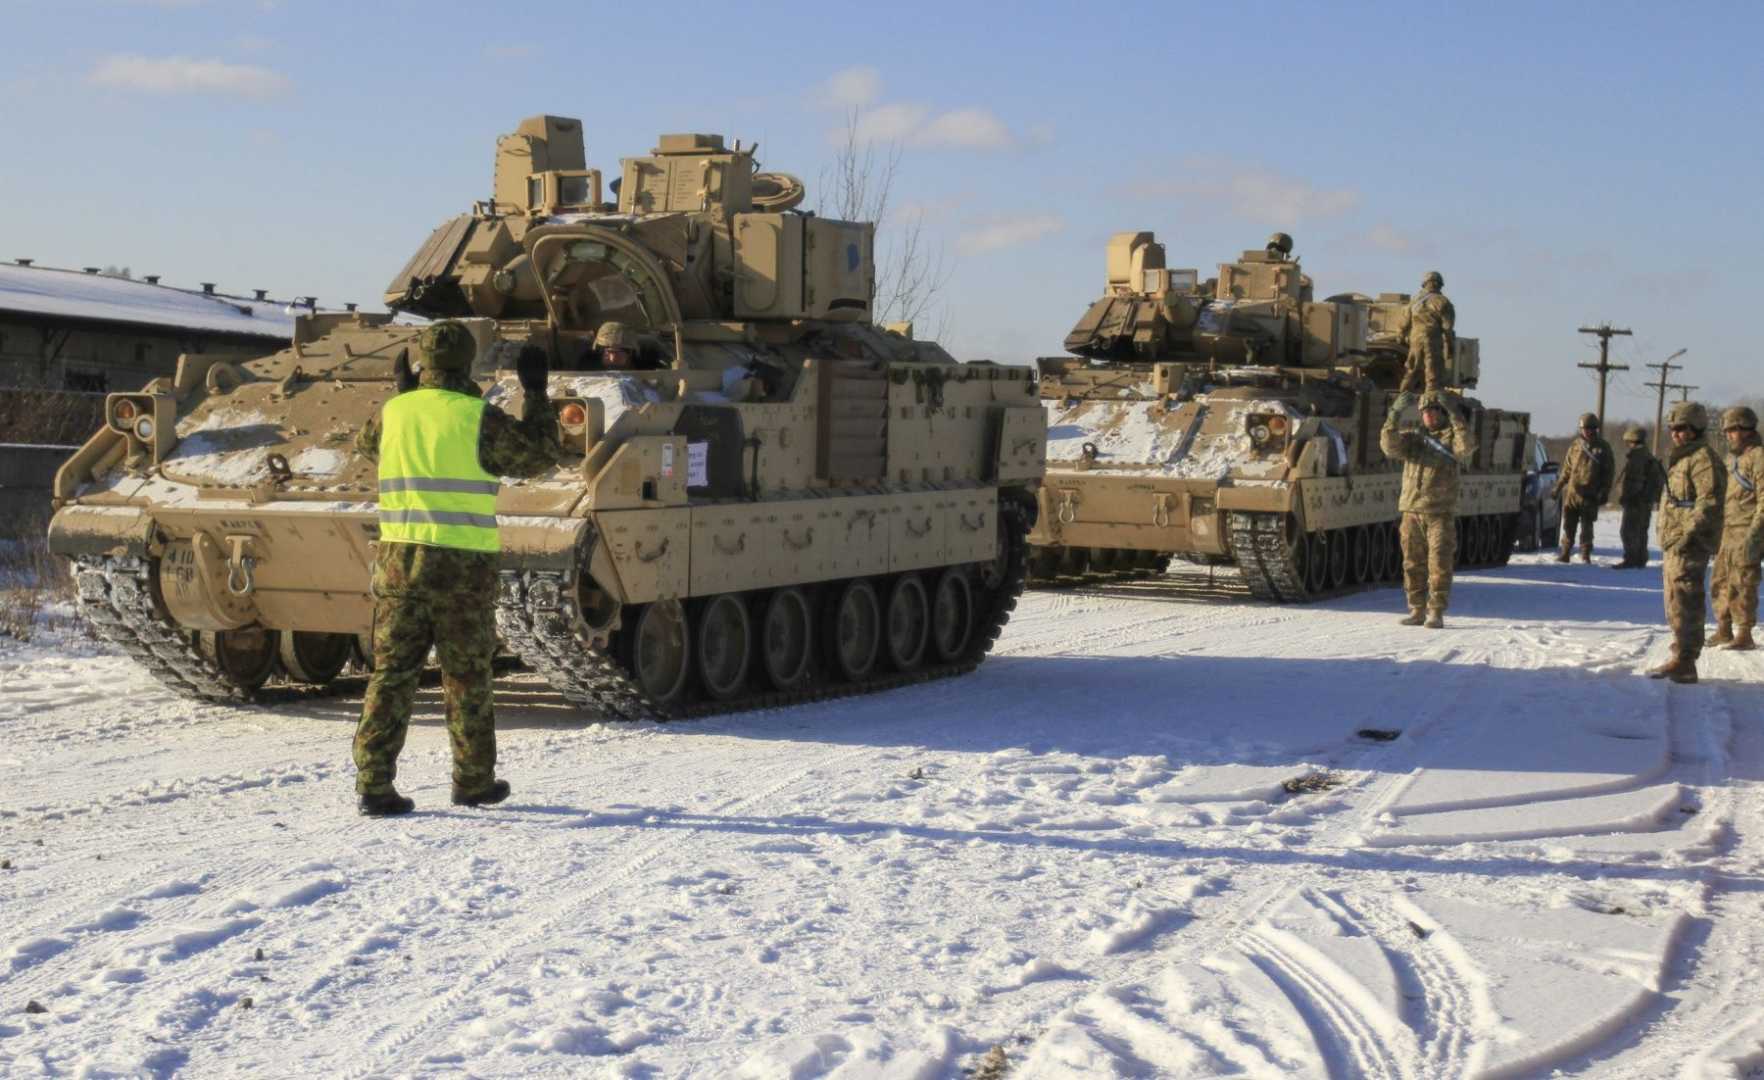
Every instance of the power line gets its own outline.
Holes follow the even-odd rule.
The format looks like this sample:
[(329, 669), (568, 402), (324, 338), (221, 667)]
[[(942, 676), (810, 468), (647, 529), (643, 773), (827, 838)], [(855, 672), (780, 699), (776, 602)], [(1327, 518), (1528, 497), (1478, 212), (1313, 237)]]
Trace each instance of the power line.
[(1680, 402), (1688, 401), (1688, 396), (1689, 392), (1700, 388), (1695, 385), (1679, 384), (1671, 384), (1669, 388), (1680, 392)]
[(1597, 364), (1580, 364), (1576, 366), (1598, 371), (1599, 383), (1597, 413), (1601, 430), (1604, 424), (1606, 400), (1606, 384), (1611, 371), (1628, 370), (1628, 365), (1612, 365), (1609, 361), (1609, 341), (1612, 336), (1632, 336), (1632, 331), (1628, 329), (1614, 329), (1608, 322), (1595, 327), (1579, 327), (1579, 333), (1598, 335), (1600, 358)]
[(1684, 365), (1675, 365), (1670, 362), (1688, 351), (1682, 348), (1668, 356), (1662, 363), (1644, 365), (1650, 368), (1659, 369), (1659, 382), (1644, 384), (1656, 387), (1658, 391), (1656, 417), (1654, 432), (1654, 452), (1657, 457), (1663, 454), (1663, 444), (1661, 426), (1663, 422), (1665, 395), (1670, 385), (1667, 380), (1670, 371), (1676, 368), (1682, 369)]

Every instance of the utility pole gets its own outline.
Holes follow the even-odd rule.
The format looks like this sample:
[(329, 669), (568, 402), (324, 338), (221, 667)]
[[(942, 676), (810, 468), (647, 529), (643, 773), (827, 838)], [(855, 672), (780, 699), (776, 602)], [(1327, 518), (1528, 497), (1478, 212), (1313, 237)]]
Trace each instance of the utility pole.
[(1700, 388), (1696, 385), (1676, 384), (1672, 384), (1670, 388), (1680, 392), (1680, 402), (1688, 401), (1688, 392)]
[(1609, 341), (1612, 336), (1632, 336), (1632, 331), (1628, 329), (1614, 329), (1608, 322), (1595, 327), (1579, 327), (1579, 333), (1597, 335), (1599, 339), (1600, 360), (1596, 365), (1583, 363), (1576, 366), (1597, 371), (1599, 375), (1599, 383), (1597, 413), (1601, 430), (1605, 421), (1606, 385), (1610, 371), (1628, 370), (1628, 365), (1610, 365), (1608, 358), (1608, 349)]
[(1653, 451), (1656, 457), (1663, 456), (1663, 425), (1665, 395), (1669, 385), (1667, 381), (1670, 371), (1675, 368), (1683, 369), (1683, 365), (1675, 365), (1670, 362), (1686, 353), (1686, 349), (1681, 348), (1672, 354), (1659, 364), (1650, 364), (1644, 365), (1650, 368), (1658, 369), (1660, 373), (1658, 383), (1643, 384), (1657, 388), (1658, 392), (1655, 428), (1653, 432)]

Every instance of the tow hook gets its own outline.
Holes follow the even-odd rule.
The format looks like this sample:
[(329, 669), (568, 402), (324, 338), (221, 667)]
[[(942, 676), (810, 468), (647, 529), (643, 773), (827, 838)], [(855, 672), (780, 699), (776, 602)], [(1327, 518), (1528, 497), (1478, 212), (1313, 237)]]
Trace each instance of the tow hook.
[(251, 536), (233, 535), (227, 538), (229, 553), (227, 560), (228, 574), (226, 585), (229, 592), (236, 596), (242, 597), (249, 596), (255, 589), (254, 574), (256, 558), (245, 550), (252, 540)]

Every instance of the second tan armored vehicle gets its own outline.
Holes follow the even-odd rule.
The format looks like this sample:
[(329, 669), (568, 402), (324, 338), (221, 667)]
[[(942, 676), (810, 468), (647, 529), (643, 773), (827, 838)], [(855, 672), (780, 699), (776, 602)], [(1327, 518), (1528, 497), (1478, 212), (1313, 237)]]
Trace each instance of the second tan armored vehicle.
[[(1072, 355), (1039, 360), (1040, 393), (1049, 421), (1048, 467), (1033, 544), (1032, 580), (1039, 582), (1160, 573), (1172, 557), (1238, 568), (1253, 596), (1276, 601), (1301, 601), (1401, 577), (1397, 527), (1401, 472), (1379, 449), (1379, 434), (1402, 374), (1408, 296), (1345, 294), (1317, 302), (1284, 233), (1219, 269), (1217, 277), (1203, 281), (1196, 270), (1166, 267), (1164, 247), (1148, 232), (1116, 234), (1108, 247), (1106, 292), (1085, 313), (1064, 343)], [(1475, 340), (1459, 338), (1452, 381), (1478, 438), (1475, 462), (1464, 474), (1459, 507), (1460, 555), (1465, 566), (1505, 562), (1513, 544), (1529, 415), (1491, 408), (1463, 394), (1478, 381), (1479, 356)]]
[[(871, 324), (873, 227), (796, 212), (804, 187), (789, 175), (757, 172), (753, 152), (706, 135), (664, 135), (652, 154), (623, 160), (616, 186), (588, 167), (580, 123), (542, 115), (498, 143), (492, 197), (438, 228), (388, 288), (388, 306), (422, 316), (463, 319), (481, 346), (476, 374), (489, 401), (519, 411), (513, 356), (529, 342), (549, 353), (566, 453), (549, 475), (503, 485), (496, 505), (503, 548), (497, 624), (506, 644), (568, 699), (609, 716), (644, 717), (802, 700), (969, 671), (990, 649), (1022, 589), (1046, 427), (1032, 371), (954, 360), (935, 344)], [(373, 619), (368, 576), (376, 540), (376, 467), (352, 449), (356, 433), (393, 391), (394, 358), (414, 345), (416, 328), (381, 314), (305, 316), (288, 350), (244, 363), (186, 354), (173, 377), (107, 400), (107, 424), (60, 471), (50, 546), (75, 562), (82, 607), (92, 625), (174, 688), (200, 698), (242, 700), (276, 673), (315, 684), (334, 678)], [(635, 347), (629, 368), (608, 370), (595, 338), (612, 321)]]

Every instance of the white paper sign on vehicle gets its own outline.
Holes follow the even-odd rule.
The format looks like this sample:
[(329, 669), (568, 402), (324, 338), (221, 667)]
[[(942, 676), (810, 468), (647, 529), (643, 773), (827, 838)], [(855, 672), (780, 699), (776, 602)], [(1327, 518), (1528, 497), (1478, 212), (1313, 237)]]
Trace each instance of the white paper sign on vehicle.
[(688, 442), (688, 487), (700, 487), (708, 485), (708, 441)]

